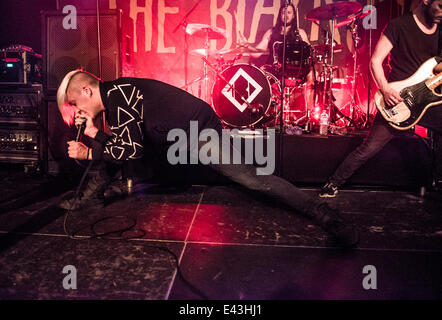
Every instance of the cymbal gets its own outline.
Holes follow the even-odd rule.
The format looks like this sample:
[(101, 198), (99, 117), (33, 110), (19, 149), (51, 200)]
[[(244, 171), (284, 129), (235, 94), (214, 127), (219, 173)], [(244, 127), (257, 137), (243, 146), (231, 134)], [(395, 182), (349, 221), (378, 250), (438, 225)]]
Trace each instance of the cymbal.
[(346, 17), (352, 14), (356, 13), (362, 9), (362, 5), (357, 2), (336, 2), (338, 3), (333, 3), (316, 8), (310, 11), (305, 17), (309, 20), (330, 20), (342, 17)]
[(270, 52), (267, 50), (263, 50), (259, 49), (249, 46), (242, 46), (240, 45), (235, 48), (219, 52), (219, 54), (223, 55), (234, 54), (241, 54), (245, 56), (253, 54), (267, 54)]
[[(330, 52), (331, 50), (331, 45), (329, 44), (319, 44), (321, 45), (317, 45), (313, 46), (313, 47), (316, 52), (325, 53)], [(335, 44), (334, 47), (334, 51), (336, 51), (344, 48), (344, 46), (342, 45)]]
[(227, 31), (223, 29), (205, 24), (198, 24), (194, 23), (196, 24), (188, 24), (186, 28), (186, 33), (190, 35), (203, 38), (214, 39), (226, 39), (228, 36)]
[(348, 25), (357, 19), (361, 19), (367, 16), (373, 12), (375, 10), (367, 10), (369, 11), (362, 12), (351, 17), (342, 21), (334, 26), (336, 27), (334, 28), (339, 28)]

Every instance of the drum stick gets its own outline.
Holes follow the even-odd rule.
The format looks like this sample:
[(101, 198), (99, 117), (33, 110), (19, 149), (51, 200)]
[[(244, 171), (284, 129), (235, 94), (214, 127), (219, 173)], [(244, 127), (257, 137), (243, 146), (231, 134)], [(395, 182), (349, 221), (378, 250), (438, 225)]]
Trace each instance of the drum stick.
[(299, 3), (298, 6), (296, 8), (296, 20), (297, 28), (299, 31), (299, 13), (298, 9)]

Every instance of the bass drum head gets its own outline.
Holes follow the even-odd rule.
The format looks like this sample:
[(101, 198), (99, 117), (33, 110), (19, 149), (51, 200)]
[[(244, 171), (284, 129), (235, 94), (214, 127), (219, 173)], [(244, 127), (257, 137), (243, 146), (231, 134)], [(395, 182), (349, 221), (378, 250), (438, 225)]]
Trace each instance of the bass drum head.
[[(212, 91), (212, 105), (216, 113), (225, 124), (232, 127), (244, 128), (253, 126), (257, 124), (263, 119), (269, 108), (272, 95), (270, 84), (265, 74), (259, 69), (253, 66), (246, 64), (237, 64), (223, 70), (215, 82)], [(243, 97), (248, 103), (244, 103)]]

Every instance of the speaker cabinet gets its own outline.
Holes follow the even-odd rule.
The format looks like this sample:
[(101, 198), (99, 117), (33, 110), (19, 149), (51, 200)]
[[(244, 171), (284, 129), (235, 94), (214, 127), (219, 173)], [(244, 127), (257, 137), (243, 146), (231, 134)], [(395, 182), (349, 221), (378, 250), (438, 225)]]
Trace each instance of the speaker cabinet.
[(113, 80), (122, 76), (131, 76), (132, 64), (132, 30), (131, 19), (123, 16), (121, 10), (108, 10), (100, 12), (97, 20), (97, 12), (93, 10), (76, 11), (76, 29), (66, 29), (62, 22), (69, 22), (67, 15), (59, 11), (42, 11), (43, 41), (43, 53), (44, 83), (47, 94), (54, 94), (65, 74), (75, 69), (82, 67), (87, 71), (99, 76), (104, 80)]
[(8, 85), (0, 85), (0, 162), (15, 163), (20, 163), (25, 165), (25, 171), (28, 168), (45, 171), (46, 167), (46, 134), (45, 130), (46, 126), (46, 114), (43, 99), (42, 84), (24, 85)]

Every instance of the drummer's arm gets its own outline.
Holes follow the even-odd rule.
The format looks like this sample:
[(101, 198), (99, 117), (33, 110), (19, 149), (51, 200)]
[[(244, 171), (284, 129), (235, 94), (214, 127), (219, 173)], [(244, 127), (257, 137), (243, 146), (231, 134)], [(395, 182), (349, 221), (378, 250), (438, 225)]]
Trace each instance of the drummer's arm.
[[(262, 51), (267, 50), (270, 39), (272, 31), (272, 29), (268, 29), (263, 36), (262, 40), (260, 41), (258, 45), (255, 46), (255, 48), (259, 50), (264, 50)], [(264, 53), (254, 53), (250, 55), (254, 58), (259, 58)]]
[(307, 34), (305, 31), (306, 30), (300, 29), (299, 30), (299, 34), (301, 37), (302, 41), (307, 42), (305, 43), (310, 44)]

